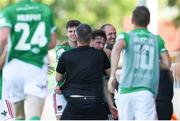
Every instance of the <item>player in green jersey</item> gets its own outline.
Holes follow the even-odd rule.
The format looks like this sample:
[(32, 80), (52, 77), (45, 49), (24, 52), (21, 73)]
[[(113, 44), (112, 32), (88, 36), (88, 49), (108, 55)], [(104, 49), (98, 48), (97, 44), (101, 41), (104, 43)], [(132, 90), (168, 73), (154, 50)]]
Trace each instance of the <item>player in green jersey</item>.
[(78, 20), (69, 20), (66, 25), (67, 34), (68, 40), (66, 42), (59, 44), (56, 45), (56, 56), (57, 62), (58, 60), (62, 54), (62, 53), (71, 49), (77, 47), (77, 40), (76, 29), (79, 24), (80, 26), (80, 21)]
[[(160, 36), (153, 34), (146, 29), (150, 21), (150, 13), (147, 7), (141, 6), (137, 6), (133, 12), (132, 18), (132, 22), (135, 28), (128, 33), (122, 33), (117, 37), (116, 42), (113, 48), (111, 58), (111, 62), (112, 66), (111, 70), (111, 74), (108, 85), (109, 91), (113, 93), (115, 92), (115, 83), (116, 81), (115, 76), (115, 72), (117, 68), (120, 54), (122, 50), (124, 50), (122, 72), (121, 77), (119, 81), (119, 88), (117, 93), (115, 93), (115, 100), (117, 107), (118, 111), (119, 119), (126, 120), (153, 120), (157, 119), (156, 114), (154, 95), (156, 95), (159, 81), (159, 67), (166, 68), (166, 69), (170, 68), (171, 62), (167, 51), (164, 46), (164, 42)], [(161, 64), (159, 64), (159, 56), (161, 61)]]
[[(69, 20), (66, 25), (67, 35), (68, 39), (67, 42), (66, 42), (59, 44), (56, 45), (56, 57), (57, 63), (59, 59), (63, 52), (67, 51), (73, 48), (77, 47), (77, 40), (76, 29), (79, 24), (80, 26), (80, 21), (78, 20)], [(66, 105), (66, 102), (62, 94), (58, 94), (54, 94), (54, 106), (57, 119), (59, 120)], [(61, 90), (60, 89), (64, 83), (64, 81), (62, 81), (58, 83), (56, 88), (57, 92), (55, 93), (57, 93)]]
[(1, 11), (0, 16), (0, 47), (2, 51), (7, 44), (7, 61), (6, 65), (3, 69), (3, 86), (3, 98), (11, 101), (14, 105), (17, 119), (40, 119), (44, 103), (44, 100), (47, 93), (47, 80), (48, 59), (47, 57), (48, 49), (52, 49), (56, 44), (56, 34), (55, 32), (56, 28), (53, 21), (52, 13), (49, 7), (46, 5), (28, 0), (20, 0), (20, 1), (12, 5), (6, 7)]

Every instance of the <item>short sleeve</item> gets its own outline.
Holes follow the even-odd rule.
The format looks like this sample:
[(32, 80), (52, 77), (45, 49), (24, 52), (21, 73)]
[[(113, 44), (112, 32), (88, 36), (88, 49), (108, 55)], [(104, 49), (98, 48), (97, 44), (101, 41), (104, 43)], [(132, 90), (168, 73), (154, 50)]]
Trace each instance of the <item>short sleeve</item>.
[(123, 32), (119, 34), (116, 39), (116, 42), (124, 40), (126, 44), (127, 46), (128, 44), (130, 39), (128, 38), (130, 38), (128, 34), (128, 33)]
[(56, 31), (56, 27), (54, 23), (53, 15), (51, 9), (49, 7), (49, 22), (51, 29), (51, 33), (54, 33)]
[(161, 53), (165, 51), (167, 51), (167, 49), (165, 47), (165, 43), (163, 39), (158, 35), (157, 37), (158, 39), (158, 44), (159, 52)]
[(0, 28), (4, 27), (8, 27), (11, 28), (12, 26), (11, 19), (9, 17), (8, 9), (2, 9), (4, 10), (0, 11)]

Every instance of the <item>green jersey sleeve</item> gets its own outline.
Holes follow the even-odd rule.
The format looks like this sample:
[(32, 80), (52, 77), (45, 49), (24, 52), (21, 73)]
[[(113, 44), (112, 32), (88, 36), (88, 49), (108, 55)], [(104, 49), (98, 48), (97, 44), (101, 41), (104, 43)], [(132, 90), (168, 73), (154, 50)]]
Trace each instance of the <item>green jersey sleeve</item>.
[(130, 40), (130, 38), (128, 34), (128, 33), (123, 32), (121, 33), (117, 36), (116, 41), (117, 42), (121, 40), (124, 40), (127, 46)]
[(11, 20), (8, 13), (8, 8), (4, 8), (1, 12), (0, 10), (0, 28), (5, 27), (10, 27), (11, 29), (12, 25)]
[(159, 52), (161, 53), (165, 51), (167, 51), (167, 49), (165, 47), (165, 43), (163, 39), (158, 35), (157, 37), (158, 43)]
[(56, 27), (55, 26), (53, 17), (52, 12), (49, 7), (49, 22), (51, 29), (51, 33), (54, 33), (56, 31)]

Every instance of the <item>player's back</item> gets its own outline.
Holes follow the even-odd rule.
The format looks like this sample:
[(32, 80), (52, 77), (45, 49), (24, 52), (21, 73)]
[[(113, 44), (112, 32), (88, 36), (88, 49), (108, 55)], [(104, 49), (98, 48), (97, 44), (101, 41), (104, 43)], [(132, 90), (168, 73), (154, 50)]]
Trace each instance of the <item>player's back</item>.
[(20, 59), (21, 60), (41, 67), (44, 63), (43, 60), (47, 59), (45, 58), (47, 54), (48, 48), (48, 43), (50, 42), (51, 34), (51, 29), (54, 27), (51, 12), (48, 6), (35, 2), (30, 1), (32, 0), (23, 0), (15, 4), (4, 9), (3, 13), (6, 18), (7, 24), (8, 22), (10, 29), (11, 27), (11, 36), (10, 34), (11, 46), (9, 52), (9, 56), (8, 60), (10, 61), (14, 58)]
[[(153, 93), (157, 93), (157, 87), (159, 80), (159, 58), (158, 43), (157, 36), (150, 33), (148, 30), (144, 29), (136, 29), (127, 34), (129, 38), (125, 41), (128, 41), (127, 47), (126, 47), (124, 56), (123, 57), (123, 68), (120, 83), (121, 88), (125, 88), (140, 87), (145, 87), (151, 89)], [(140, 80), (147, 80), (145, 81), (138, 81)]]

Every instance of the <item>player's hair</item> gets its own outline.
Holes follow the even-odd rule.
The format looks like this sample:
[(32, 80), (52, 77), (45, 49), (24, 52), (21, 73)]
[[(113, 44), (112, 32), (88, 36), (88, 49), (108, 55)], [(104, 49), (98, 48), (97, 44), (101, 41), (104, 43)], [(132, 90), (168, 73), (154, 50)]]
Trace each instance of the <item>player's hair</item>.
[(139, 6), (135, 8), (132, 15), (132, 18), (135, 25), (144, 27), (148, 25), (150, 21), (150, 13), (147, 7), (143, 6)]
[(69, 20), (66, 25), (66, 29), (68, 29), (70, 27), (76, 27), (82, 23), (78, 20)]
[(100, 29), (96, 29), (98, 30), (95, 30), (91, 33), (90, 38), (90, 39), (94, 39), (99, 36), (104, 38), (105, 42), (107, 40), (106, 35), (104, 31)]
[(87, 24), (80, 24), (77, 28), (78, 41), (82, 41), (87, 42), (90, 40), (90, 36), (92, 32), (92, 31), (91, 27)]

